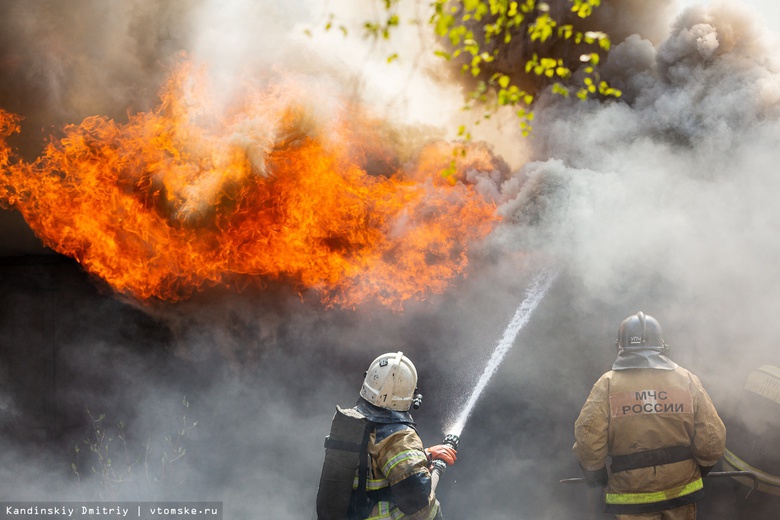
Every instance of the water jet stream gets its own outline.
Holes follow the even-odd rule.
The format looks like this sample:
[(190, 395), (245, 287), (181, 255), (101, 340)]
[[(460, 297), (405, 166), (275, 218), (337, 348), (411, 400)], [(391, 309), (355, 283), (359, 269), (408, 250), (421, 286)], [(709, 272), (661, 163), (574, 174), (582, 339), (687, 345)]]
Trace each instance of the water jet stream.
[(500, 365), (506, 354), (513, 345), (518, 333), (528, 322), (532, 313), (549, 290), (558, 273), (542, 271), (536, 277), (526, 291), (526, 297), (519, 306), (496, 346), (466, 404), (461, 408), (460, 413), (454, 422), (445, 432), (459, 437), (476, 403), (487, 384)]

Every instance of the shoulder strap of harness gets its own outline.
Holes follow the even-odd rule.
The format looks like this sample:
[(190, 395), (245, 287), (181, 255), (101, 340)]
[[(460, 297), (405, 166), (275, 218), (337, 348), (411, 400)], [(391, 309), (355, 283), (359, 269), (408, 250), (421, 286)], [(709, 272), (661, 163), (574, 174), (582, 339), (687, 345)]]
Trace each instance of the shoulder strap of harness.
[(366, 424), (360, 448), (357, 489), (353, 492), (348, 515), (349, 520), (364, 520), (368, 515), (373, 505), (373, 501), (369, 498), (366, 487), (368, 468), (368, 451), (367, 449), (372, 429), (377, 425), (369, 420)]

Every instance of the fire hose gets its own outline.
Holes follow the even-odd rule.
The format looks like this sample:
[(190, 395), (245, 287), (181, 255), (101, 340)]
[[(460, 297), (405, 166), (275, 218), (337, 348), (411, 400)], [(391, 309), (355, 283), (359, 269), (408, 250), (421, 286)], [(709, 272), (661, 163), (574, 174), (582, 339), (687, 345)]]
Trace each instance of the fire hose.
[[(435, 460), (432, 462), (433, 466), (433, 470), (431, 473), (431, 491), (434, 492), (442, 475), (447, 466), (445, 462), (440, 460)], [(459, 437), (454, 434), (447, 434), (442, 442), (442, 444), (450, 446), (457, 451), (459, 444)]]
[[(721, 471), (717, 472), (709, 472), (704, 478), (741, 477), (752, 479), (752, 485), (750, 490), (745, 497), (746, 499), (757, 489), (759, 481), (758, 477), (753, 471)], [(587, 482), (584, 477), (577, 477), (575, 478), (570, 478), (562, 479), (558, 482), (566, 484), (578, 484)]]

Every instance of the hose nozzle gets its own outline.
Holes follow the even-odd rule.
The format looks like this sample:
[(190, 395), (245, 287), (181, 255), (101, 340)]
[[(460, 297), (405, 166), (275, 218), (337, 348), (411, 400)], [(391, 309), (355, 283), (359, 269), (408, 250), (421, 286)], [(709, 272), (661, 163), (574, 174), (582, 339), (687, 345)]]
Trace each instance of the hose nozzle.
[(444, 438), (443, 443), (450, 446), (457, 451), (457, 450), (459, 446), (459, 436), (458, 436), (454, 434), (447, 434)]

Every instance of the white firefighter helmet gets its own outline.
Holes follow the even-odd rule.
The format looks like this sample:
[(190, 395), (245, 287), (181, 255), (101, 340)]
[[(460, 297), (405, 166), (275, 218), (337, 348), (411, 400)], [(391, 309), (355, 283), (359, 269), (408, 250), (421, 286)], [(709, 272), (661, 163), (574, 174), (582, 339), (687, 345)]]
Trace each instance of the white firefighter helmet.
[(368, 368), (360, 393), (361, 397), (376, 406), (387, 409), (399, 411), (407, 411), (412, 405), (417, 383), (417, 371), (411, 360), (400, 351), (395, 353), (385, 353), (376, 358)]

